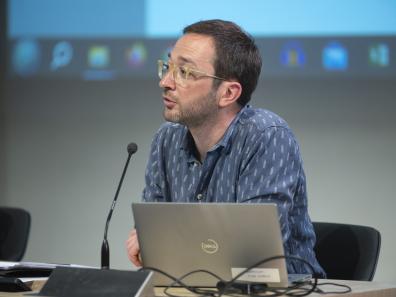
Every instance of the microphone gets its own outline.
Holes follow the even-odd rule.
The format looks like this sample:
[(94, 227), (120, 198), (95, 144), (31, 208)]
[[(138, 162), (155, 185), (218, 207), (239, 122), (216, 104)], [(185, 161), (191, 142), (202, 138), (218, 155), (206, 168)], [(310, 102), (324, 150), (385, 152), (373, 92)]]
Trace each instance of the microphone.
[(101, 268), (104, 269), (109, 269), (110, 267), (110, 258), (109, 245), (107, 239), (108, 228), (112, 215), (119, 193), (121, 187), (123, 182), (128, 165), (132, 155), (136, 152), (138, 148), (136, 144), (132, 142), (130, 143), (129, 143), (127, 147), (128, 155), (118, 186), (107, 218), (105, 227), (103, 243), (102, 242), (101, 257)]

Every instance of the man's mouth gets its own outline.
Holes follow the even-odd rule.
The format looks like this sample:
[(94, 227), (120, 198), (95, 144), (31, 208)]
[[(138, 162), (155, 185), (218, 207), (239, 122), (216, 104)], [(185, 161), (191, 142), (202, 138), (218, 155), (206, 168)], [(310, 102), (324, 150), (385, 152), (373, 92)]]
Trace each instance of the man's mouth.
[(172, 108), (176, 105), (176, 101), (171, 98), (170, 98), (167, 96), (163, 96), (164, 105), (168, 108)]

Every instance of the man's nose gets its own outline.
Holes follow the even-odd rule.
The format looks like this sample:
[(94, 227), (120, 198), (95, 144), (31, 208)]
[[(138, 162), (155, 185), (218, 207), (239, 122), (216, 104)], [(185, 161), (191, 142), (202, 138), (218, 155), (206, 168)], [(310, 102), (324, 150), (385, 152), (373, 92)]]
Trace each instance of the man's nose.
[(172, 71), (170, 71), (165, 74), (165, 76), (160, 80), (159, 85), (159, 87), (164, 88), (174, 89), (176, 85), (175, 81), (171, 72)]

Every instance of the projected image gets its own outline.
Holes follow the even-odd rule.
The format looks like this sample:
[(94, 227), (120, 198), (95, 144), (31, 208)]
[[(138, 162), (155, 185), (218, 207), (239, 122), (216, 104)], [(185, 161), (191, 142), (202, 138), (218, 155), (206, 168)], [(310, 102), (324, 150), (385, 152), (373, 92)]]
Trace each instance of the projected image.
[(158, 0), (119, 0), (115, 2), (110, 0), (43, 0), (39, 1), (9, 0), (7, 4), (7, 12), (9, 56), (8, 77), (28, 79), (32, 77), (55, 78), (76, 78), (90, 80), (105, 80), (121, 78), (156, 77), (156, 61), (164, 55), (180, 35), (183, 27), (199, 20), (217, 18), (234, 21), (255, 37), (262, 54), (264, 64), (261, 78), (282, 77), (396, 77), (396, 67), (392, 53), (396, 53), (396, 1), (367, 1), (363, 2), (355, 0), (317, 1), (312, 0), (294, 1), (248, 1), (215, 1), (203, 0), (192, 3), (179, 0), (162, 1)]

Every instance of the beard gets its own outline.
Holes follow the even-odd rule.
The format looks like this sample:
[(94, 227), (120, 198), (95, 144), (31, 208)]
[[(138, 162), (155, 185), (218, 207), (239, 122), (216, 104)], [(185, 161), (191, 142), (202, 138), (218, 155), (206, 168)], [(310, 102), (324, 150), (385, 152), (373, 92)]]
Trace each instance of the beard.
[(194, 102), (183, 102), (183, 100), (179, 98), (173, 98), (176, 102), (176, 106), (172, 109), (165, 107), (163, 114), (165, 120), (170, 122), (183, 124), (190, 128), (194, 127), (198, 127), (207, 122), (216, 114), (218, 109), (216, 97), (216, 90), (212, 89), (209, 93), (201, 97), (195, 98)]

